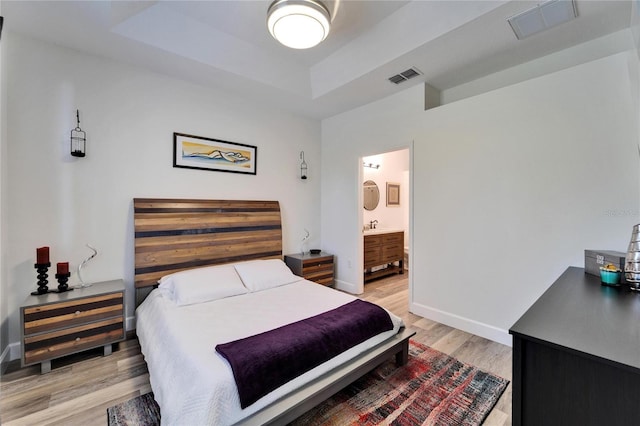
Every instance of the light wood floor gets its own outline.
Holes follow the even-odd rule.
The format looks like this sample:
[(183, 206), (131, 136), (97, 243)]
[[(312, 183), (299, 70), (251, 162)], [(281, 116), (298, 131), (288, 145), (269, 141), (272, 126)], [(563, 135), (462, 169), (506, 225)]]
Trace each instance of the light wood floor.
[[(39, 365), (20, 369), (19, 364), (14, 362), (1, 379), (0, 396), (0, 423), (5, 426), (20, 425), (107, 425), (106, 408), (150, 391), (147, 369), (135, 337), (114, 346), (113, 355), (102, 357), (102, 348), (53, 361), (51, 373), (39, 375)], [(403, 318), (406, 325), (417, 330), (415, 340), (505, 378), (511, 381), (511, 348), (443, 325), (420, 317), (408, 312), (408, 292), (406, 275), (386, 278), (366, 284), (363, 298), (382, 305)], [(485, 425), (511, 425), (511, 384), (507, 389), (487, 419)]]

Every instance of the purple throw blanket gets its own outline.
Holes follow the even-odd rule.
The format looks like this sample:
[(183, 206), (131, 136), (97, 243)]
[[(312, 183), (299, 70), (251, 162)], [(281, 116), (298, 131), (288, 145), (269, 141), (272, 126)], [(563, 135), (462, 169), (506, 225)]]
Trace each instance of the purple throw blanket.
[(227, 343), (217, 345), (215, 349), (230, 363), (239, 392), (241, 407), (245, 408), (285, 383), (378, 334), (393, 329), (393, 324), (387, 312), (377, 305), (358, 299), (330, 311), (259, 334)]

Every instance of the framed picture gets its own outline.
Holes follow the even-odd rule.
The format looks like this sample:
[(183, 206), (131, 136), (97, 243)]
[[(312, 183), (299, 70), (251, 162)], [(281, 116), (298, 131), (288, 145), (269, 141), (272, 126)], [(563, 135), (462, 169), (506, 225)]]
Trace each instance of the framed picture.
[(400, 183), (394, 183), (386, 182), (386, 206), (400, 206)]
[(250, 174), (256, 175), (257, 167), (257, 147), (249, 145), (179, 133), (174, 133), (173, 149), (174, 153), (173, 167)]

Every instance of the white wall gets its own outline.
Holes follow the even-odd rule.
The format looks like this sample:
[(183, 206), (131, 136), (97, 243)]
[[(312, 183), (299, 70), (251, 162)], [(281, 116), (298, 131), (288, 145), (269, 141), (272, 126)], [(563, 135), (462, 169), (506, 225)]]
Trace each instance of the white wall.
[[(306, 227), (311, 232), (310, 247), (320, 246), (320, 124), (316, 121), (297, 117), (225, 92), (206, 89), (160, 75), (8, 33), (2, 36), (7, 55), (8, 126), (8, 242), (7, 259), (11, 342), (19, 342), (18, 307), (36, 286), (34, 265), (36, 247), (50, 245), (52, 262), (69, 261), (73, 270), (91, 252), (83, 246), (88, 242), (98, 249), (99, 255), (83, 269), (83, 277), (91, 281), (123, 277), (127, 288), (127, 316), (133, 316), (133, 224), (132, 197), (159, 197), (227, 199), (266, 199), (281, 201), (284, 252), (297, 252)], [(258, 146), (257, 176), (172, 168), (172, 132), (181, 132)], [(80, 159), (69, 157), (69, 131), (75, 127), (75, 108), (81, 111), (81, 128), (87, 132), (87, 157)], [(305, 151), (309, 180), (299, 180), (299, 153)]]
[[(626, 52), (426, 111), (421, 111), (423, 89), (418, 87), (324, 121), (322, 128), (323, 181), (322, 186), (323, 245), (336, 251), (340, 260), (359, 257), (354, 228), (359, 213), (351, 200), (357, 167), (352, 157), (373, 147), (381, 152), (395, 148), (397, 141), (415, 140), (412, 155), (412, 238), (411, 311), (509, 345), (508, 329), (568, 265), (582, 266), (584, 248), (626, 250), (631, 228), (638, 220), (639, 196), (637, 126), (629, 68), (637, 56)], [(339, 265), (338, 279), (346, 289), (358, 280), (355, 270)], [(339, 152), (344, 153), (341, 161), (327, 161)]]
[(368, 106), (356, 109), (323, 121), (321, 212), (322, 240), (323, 248), (336, 255), (336, 287), (354, 293), (361, 292), (363, 256), (362, 249), (362, 215), (360, 202), (362, 177), (362, 163), (361, 158), (376, 153), (398, 150), (410, 147), (418, 121), (414, 119), (423, 107), (422, 88), (404, 91)]

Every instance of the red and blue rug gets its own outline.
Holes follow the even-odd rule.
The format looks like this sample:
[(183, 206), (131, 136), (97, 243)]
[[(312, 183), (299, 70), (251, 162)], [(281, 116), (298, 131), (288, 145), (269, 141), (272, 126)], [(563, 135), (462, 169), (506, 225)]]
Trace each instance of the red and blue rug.
[[(508, 380), (479, 369), (419, 343), (411, 341), (408, 364), (398, 369), (392, 361), (383, 364), (294, 421), (292, 426), (325, 425), (396, 425), (401, 426), (434, 425), (457, 425), (468, 426), (481, 424), (494, 406), (508, 385)], [(160, 413), (151, 393), (147, 394), (107, 409), (109, 426), (159, 425)]]
[(403, 426), (426, 425), (480, 425), (494, 406), (510, 381), (484, 371), (424, 345), (411, 341), (408, 365), (396, 369), (394, 362), (388, 362), (366, 375), (293, 422), (295, 426), (310, 425), (394, 425)]

